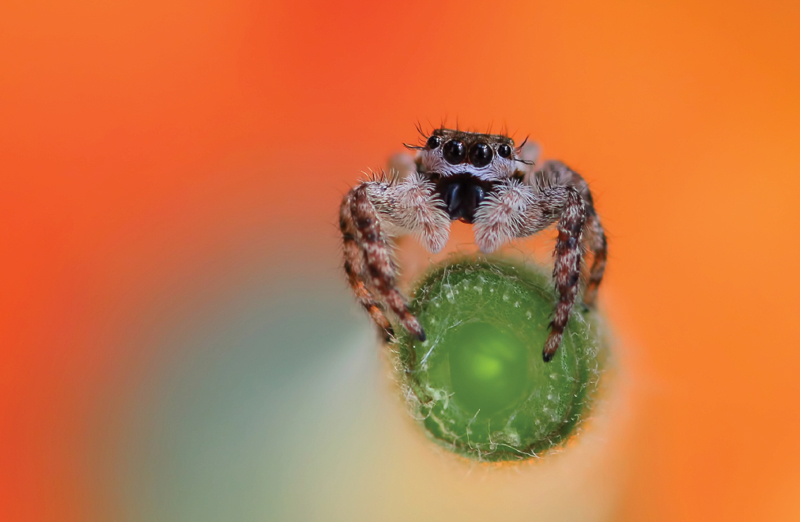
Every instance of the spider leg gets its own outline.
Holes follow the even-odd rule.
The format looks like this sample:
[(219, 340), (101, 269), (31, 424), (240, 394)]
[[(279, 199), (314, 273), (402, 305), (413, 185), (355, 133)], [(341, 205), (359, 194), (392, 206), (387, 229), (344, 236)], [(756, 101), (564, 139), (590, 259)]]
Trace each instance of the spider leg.
[(385, 333), (385, 340), (394, 335), (392, 327), (381, 308), (366, 285), (362, 275), (364, 271), (364, 256), (357, 242), (357, 233), (351, 211), (351, 194), (347, 194), (343, 200), (340, 209), (340, 227), (343, 237), (344, 268), (349, 284), (359, 303), (363, 306), (373, 321)]
[(552, 186), (538, 187), (510, 179), (506, 184), (500, 186), (486, 199), (477, 212), (474, 226), (476, 241), (483, 252), (491, 252), (510, 238), (530, 236), (544, 229), (558, 219), (558, 237), (555, 253), (556, 258), (553, 275), (559, 298), (557, 302), (553, 319), (550, 324), (550, 333), (543, 349), (543, 359), (547, 362), (551, 360), (560, 345), (578, 291), (581, 269), (583, 233), (586, 221), (586, 205), (578, 189), (572, 186)]
[[(407, 301), (397, 287), (396, 279), (397, 269), (392, 256), (392, 248), (388, 236), (405, 233), (415, 233), (430, 251), (435, 252), (443, 248), (449, 234), (449, 219), (439, 198), (434, 193), (434, 185), (413, 172), (401, 182), (383, 177), (379, 180), (362, 183), (345, 196), (341, 210), (341, 225), (345, 246), (345, 269), (351, 279), (351, 287), (359, 300), (379, 327), (387, 331), (387, 321), (377, 305), (374, 295), (397, 316), (404, 328), (421, 340), (425, 340), (425, 333), (417, 318), (408, 310)], [(361, 265), (355, 266), (356, 254), (360, 255)]]
[[(547, 227), (554, 220), (540, 212), (531, 212), (535, 208), (541, 210), (536, 206), (541, 196), (534, 191), (532, 187), (516, 180), (511, 180), (496, 187), (494, 191), (490, 193), (477, 209), (473, 226), (476, 243), (483, 253), (490, 253), (494, 251), (506, 242), (515, 238), (533, 234)], [(523, 229), (532, 231), (524, 234)]]
[(586, 229), (588, 237), (587, 243), (590, 249), (593, 253), (593, 259), (583, 299), (585, 305), (591, 307), (595, 307), (599, 285), (602, 281), (605, 269), (607, 258), (607, 240), (600, 222), (599, 218), (593, 208), (590, 211), (587, 207), (587, 220)]
[(586, 207), (586, 245), (592, 253), (592, 263), (590, 267), (583, 299), (585, 306), (595, 307), (599, 285), (602, 281), (605, 269), (607, 257), (607, 241), (604, 230), (594, 206), (592, 194), (585, 180), (577, 173), (559, 161), (548, 161), (543, 166), (541, 171), (537, 175), (537, 182), (546, 186), (574, 186), (580, 193)]
[(396, 315), (407, 330), (421, 340), (425, 340), (425, 334), (417, 318), (409, 312), (405, 298), (396, 287), (396, 268), (387, 242), (381, 231), (381, 225), (377, 212), (369, 199), (368, 186), (363, 184), (354, 189), (351, 204), (351, 211), (358, 234), (359, 242), (362, 248), (367, 271), (371, 278), (371, 285), (381, 294), (381, 298)]
[(581, 242), (586, 219), (584, 202), (578, 191), (573, 187), (566, 187), (566, 203), (563, 209), (557, 226), (558, 236), (556, 247), (556, 258), (553, 275), (559, 296), (559, 300), (556, 306), (554, 317), (550, 324), (550, 332), (543, 351), (543, 358), (546, 363), (552, 359), (560, 344), (573, 307), (578, 290), (581, 270), (582, 247)]

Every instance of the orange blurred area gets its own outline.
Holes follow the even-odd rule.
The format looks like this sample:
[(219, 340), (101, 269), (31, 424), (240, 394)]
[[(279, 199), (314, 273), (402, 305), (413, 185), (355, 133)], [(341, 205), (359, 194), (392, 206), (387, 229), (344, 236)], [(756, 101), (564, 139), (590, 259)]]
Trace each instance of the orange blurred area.
[(168, 325), (190, 302), (206, 299), (260, 270), (277, 279), (338, 278), (337, 202), (366, 168), (380, 168), (402, 143), (416, 140), (415, 122), (430, 130), (442, 122), (480, 130), (507, 125), (519, 142), (528, 135), (543, 145), (544, 157), (563, 159), (589, 180), (609, 235), (610, 259), (600, 298), (622, 342), (619, 357), (632, 378), (632, 417), (614, 520), (797, 520), (800, 516), (800, 426), (793, 417), (800, 392), (800, 339), (797, 277), (800, 182), (800, 4), (788, 2), (439, 2), (371, 3), (207, 1), (48, 2), (11, 0), (0, 7), (0, 510), (1, 520), (116, 520), (115, 501), (93, 487), (85, 448), (87, 428), (97, 422), (98, 400), (141, 385), (156, 354), (141, 332)]

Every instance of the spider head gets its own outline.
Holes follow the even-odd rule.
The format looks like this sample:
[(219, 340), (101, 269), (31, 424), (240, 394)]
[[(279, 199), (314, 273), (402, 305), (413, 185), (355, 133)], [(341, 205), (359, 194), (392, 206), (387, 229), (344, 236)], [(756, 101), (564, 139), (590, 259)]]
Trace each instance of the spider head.
[(520, 167), (531, 162), (521, 159), (512, 139), (507, 136), (466, 132), (441, 128), (436, 130), (429, 136), (424, 136), (425, 142), (424, 146), (412, 147), (418, 151), (416, 161), (419, 172), (435, 183), (436, 189), (451, 219), (457, 219), (467, 223), (473, 223), (477, 209), (496, 184), (520, 173)]
[(471, 176), (487, 182), (499, 181), (511, 177), (518, 169), (520, 161), (512, 139), (502, 135), (474, 133), (447, 129), (438, 129), (426, 138), (425, 146), (415, 147), (418, 151), (417, 162), (421, 171), (445, 178), (452, 176)]

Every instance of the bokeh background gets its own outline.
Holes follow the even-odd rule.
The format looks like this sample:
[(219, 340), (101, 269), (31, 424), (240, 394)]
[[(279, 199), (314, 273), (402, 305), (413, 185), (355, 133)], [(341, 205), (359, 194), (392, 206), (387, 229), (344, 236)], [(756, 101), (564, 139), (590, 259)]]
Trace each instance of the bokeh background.
[[(778, 1), (568, 2), (292, 2), (144, 0), (118, 2), (5, 0), (0, 15), (0, 520), (492, 520), (800, 520), (800, 424), (798, 420), (800, 341), (797, 269), (800, 183), (800, 3)], [(367, 321), (353, 305), (338, 268), (337, 202), (364, 169), (381, 167), (401, 143), (417, 140), (414, 123), (436, 127), (444, 118), (465, 128), (507, 127), (542, 143), (546, 157), (563, 159), (590, 180), (610, 238), (610, 261), (601, 301), (616, 331), (621, 396), (593, 457), (570, 458), (571, 447), (558, 462), (515, 471), (464, 467), (429, 447), (402, 416)]]

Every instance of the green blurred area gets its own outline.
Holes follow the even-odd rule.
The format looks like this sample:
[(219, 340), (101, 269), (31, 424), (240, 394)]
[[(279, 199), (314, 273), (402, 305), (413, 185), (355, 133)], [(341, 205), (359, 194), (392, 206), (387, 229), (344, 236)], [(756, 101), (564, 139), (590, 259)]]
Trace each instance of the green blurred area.
[[(611, 497), (597, 494), (599, 481), (591, 474), (602, 467), (592, 464), (597, 451), (591, 444), (533, 467), (506, 472), (460, 461), (428, 441), (404, 409), (400, 388), (393, 382), (388, 349), (380, 346), (373, 328), (339, 279), (330, 278), (251, 281), (210, 302), (188, 304), (163, 331), (150, 333), (161, 353), (122, 404), (115, 404), (93, 446), (98, 484), (114, 501), (112, 519), (138, 521), (326, 521), (488, 520), (502, 515), (504, 520), (530, 520), (532, 514), (552, 520), (602, 520), (608, 512)], [(515, 366), (526, 356), (511, 342), (503, 345), (504, 354), (488, 356), (477, 345), (455, 364), (474, 369), (471, 378), (493, 380), (499, 367)], [(518, 394), (520, 380), (498, 385), (496, 395), (488, 404), (480, 397), (464, 397), (475, 406), (490, 407)], [(468, 337), (491, 333), (478, 324)], [(569, 503), (568, 498), (584, 497), (584, 503)]]
[(488, 323), (474, 322), (457, 329), (449, 340), (456, 349), (451, 350), (449, 363), (454, 399), (464, 405), (465, 409), (491, 417), (523, 399), (527, 384), (528, 351), (526, 345), (516, 337)]

